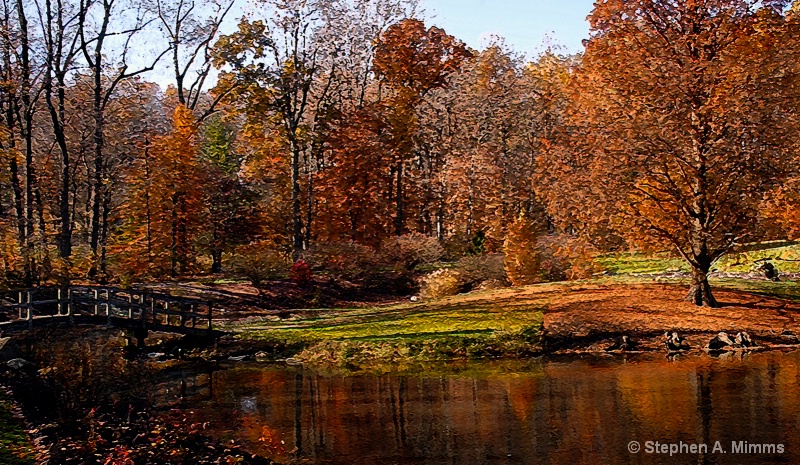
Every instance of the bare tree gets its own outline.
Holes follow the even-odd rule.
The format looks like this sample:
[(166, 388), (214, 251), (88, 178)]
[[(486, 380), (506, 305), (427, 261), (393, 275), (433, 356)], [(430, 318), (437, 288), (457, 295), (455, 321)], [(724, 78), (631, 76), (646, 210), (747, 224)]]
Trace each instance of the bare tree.
[[(125, 3), (121, 0), (81, 0), (79, 28), (80, 44), (84, 58), (93, 78), (94, 151), (90, 245), (96, 260), (101, 247), (104, 249), (110, 196), (105, 181), (105, 161), (104, 146), (105, 110), (119, 84), (124, 81), (153, 70), (158, 62), (168, 53), (171, 47), (164, 48), (146, 63), (133, 69), (129, 63), (132, 52), (131, 43), (143, 34), (156, 19), (150, 10), (135, 2)], [(118, 62), (112, 66), (106, 60), (106, 55), (114, 49), (114, 42), (118, 43)], [(105, 261), (101, 255), (99, 262), (101, 275), (105, 273)], [(98, 272), (96, 264), (90, 271), (90, 277), (96, 277)]]
[[(198, 4), (192, 0), (156, 0), (156, 9), (161, 27), (171, 43), (172, 68), (178, 101), (191, 110), (196, 111), (202, 100), (204, 86), (211, 72), (211, 51), (214, 40), (218, 35), (221, 26), (230, 12), (235, 0), (212, 0)], [(199, 119), (203, 120), (215, 112), (218, 104), (228, 93), (220, 92), (198, 115)]]

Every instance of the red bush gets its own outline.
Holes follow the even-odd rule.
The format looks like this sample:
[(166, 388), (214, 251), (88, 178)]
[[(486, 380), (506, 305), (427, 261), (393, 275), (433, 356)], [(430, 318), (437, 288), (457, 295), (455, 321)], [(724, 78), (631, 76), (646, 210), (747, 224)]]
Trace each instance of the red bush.
[(290, 279), (297, 284), (303, 286), (307, 285), (311, 281), (312, 277), (312, 271), (310, 266), (304, 259), (300, 259), (291, 267), (289, 275)]

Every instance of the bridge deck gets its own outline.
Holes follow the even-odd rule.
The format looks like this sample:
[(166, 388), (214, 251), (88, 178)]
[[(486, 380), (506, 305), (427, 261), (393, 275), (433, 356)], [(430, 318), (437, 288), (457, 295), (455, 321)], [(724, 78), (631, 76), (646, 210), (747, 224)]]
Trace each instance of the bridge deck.
[(213, 305), (209, 302), (155, 293), (147, 291), (95, 286), (73, 286), (58, 288), (35, 288), (0, 292), (0, 320), (0, 331), (7, 332), (22, 330), (44, 325), (101, 325), (147, 331), (156, 331), (196, 335), (214, 335), (212, 323)]

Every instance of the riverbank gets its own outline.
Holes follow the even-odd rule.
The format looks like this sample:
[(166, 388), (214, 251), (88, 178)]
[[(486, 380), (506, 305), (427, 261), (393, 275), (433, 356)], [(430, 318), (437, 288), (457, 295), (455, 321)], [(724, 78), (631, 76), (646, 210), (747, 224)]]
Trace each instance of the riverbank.
[(29, 435), (21, 411), (11, 398), (11, 393), (3, 389), (0, 392), (0, 463), (8, 465), (32, 465), (37, 463), (37, 453), (36, 448)]
[(289, 362), (368, 369), (377, 362), (400, 363), (461, 358), (523, 357), (546, 353), (607, 352), (625, 336), (631, 337), (637, 351), (664, 351), (664, 332), (675, 331), (688, 340), (691, 350), (701, 350), (718, 332), (748, 332), (762, 348), (790, 346), (799, 342), (789, 334), (800, 334), (800, 304), (796, 281), (773, 282), (759, 279), (719, 278), (712, 280), (716, 296), (723, 306), (717, 309), (698, 308), (683, 301), (687, 285), (684, 278), (667, 275), (629, 277), (608, 277), (590, 281), (546, 284), (466, 294), (442, 299), (366, 308), (302, 310), (285, 317), (272, 315), (248, 318), (223, 326), (245, 345), (251, 342), (270, 342), (294, 348)]
[[(724, 307), (716, 309), (698, 308), (682, 301), (687, 285), (679, 276), (607, 277), (590, 281), (546, 284), (471, 293), (437, 300), (409, 301), (390, 305), (336, 309), (314, 309), (273, 312), (231, 320), (219, 317), (214, 326), (230, 333), (210, 345), (189, 348), (189, 341), (153, 334), (149, 351), (164, 353), (126, 362), (117, 331), (75, 328), (28, 334), (21, 342), (23, 357), (33, 362), (32, 368), (7, 372), (6, 379), (16, 378), (14, 397), (25, 409), (25, 416), (52, 452), (51, 463), (77, 463), (99, 457), (123, 460), (130, 458), (148, 463), (165, 463), (190, 457), (197, 463), (211, 463), (220, 455), (247, 463), (266, 463), (245, 444), (224, 443), (196, 419), (184, 414), (192, 405), (184, 400), (183, 374), (176, 378), (163, 378), (168, 367), (182, 371), (196, 371), (191, 361), (225, 367), (238, 366), (239, 361), (256, 361), (259, 367), (292, 370), (305, 373), (395, 375), (425, 373), (441, 362), (469, 364), (471, 359), (517, 361), (522, 363), (590, 357), (615, 360), (623, 353), (626, 361), (643, 356), (664, 357), (664, 331), (676, 331), (690, 343), (689, 354), (698, 354), (718, 332), (748, 332), (761, 349), (796, 347), (799, 341), (789, 334), (800, 334), (800, 300), (796, 281), (774, 282), (755, 279), (713, 279), (715, 294)], [(623, 350), (612, 350), (624, 335), (636, 345)], [(176, 409), (164, 405), (162, 392), (172, 396)], [(66, 403), (65, 392), (70, 392), (79, 402)], [(93, 392), (93, 398), (81, 398), (84, 392)], [(537, 370), (528, 364), (521, 371)], [(0, 418), (11, 429), (15, 424)]]

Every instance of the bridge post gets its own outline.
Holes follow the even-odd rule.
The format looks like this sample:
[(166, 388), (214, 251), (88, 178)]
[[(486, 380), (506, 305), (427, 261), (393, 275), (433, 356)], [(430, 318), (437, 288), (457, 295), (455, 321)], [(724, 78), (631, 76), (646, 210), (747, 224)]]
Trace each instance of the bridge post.
[(62, 316), (63, 308), (63, 287), (57, 290), (57, 298), (58, 302), (57, 307), (57, 316)]
[(146, 347), (145, 340), (148, 336), (149, 332), (147, 328), (134, 328), (134, 337), (136, 340), (138, 349), (145, 349)]
[(108, 288), (106, 288), (105, 302), (107, 321), (107, 326), (110, 327), (112, 326), (111, 316), (110, 309), (110, 302), (111, 290)]
[(32, 291), (28, 289), (27, 294), (27, 316), (28, 326), (30, 330), (33, 326), (33, 314), (32, 295)]
[(99, 316), (99, 293), (97, 289), (93, 289), (94, 303), (94, 312), (95, 316)]
[(70, 286), (67, 290), (67, 316), (68, 314), (70, 324), (74, 324), (74, 320), (73, 316), (74, 312), (74, 299), (73, 292)]

